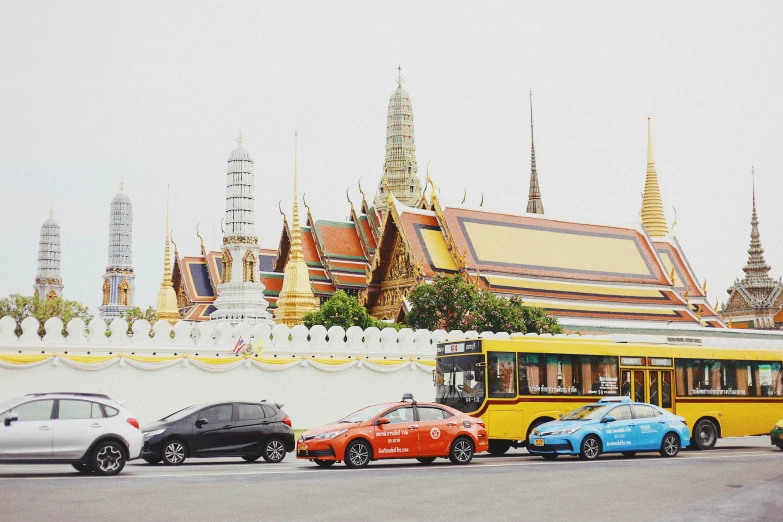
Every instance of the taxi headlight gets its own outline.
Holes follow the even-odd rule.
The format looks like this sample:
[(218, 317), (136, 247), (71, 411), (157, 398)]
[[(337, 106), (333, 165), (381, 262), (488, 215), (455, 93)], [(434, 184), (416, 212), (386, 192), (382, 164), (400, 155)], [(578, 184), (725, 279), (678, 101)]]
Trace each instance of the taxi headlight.
[(534, 429), (532, 432), (533, 435), (538, 436), (541, 434), (538, 430)]
[(334, 431), (319, 434), (314, 437), (316, 439), (332, 439), (347, 432), (349, 430), (345, 429)]
[(160, 434), (166, 431), (165, 427), (164, 429), (159, 429), (147, 432), (144, 432), (144, 439), (148, 439), (152, 437)]
[(578, 427), (574, 427), (560, 430), (554, 430), (542, 433), (539, 435), (569, 435), (574, 433), (581, 429), (581, 427), (577, 426)]

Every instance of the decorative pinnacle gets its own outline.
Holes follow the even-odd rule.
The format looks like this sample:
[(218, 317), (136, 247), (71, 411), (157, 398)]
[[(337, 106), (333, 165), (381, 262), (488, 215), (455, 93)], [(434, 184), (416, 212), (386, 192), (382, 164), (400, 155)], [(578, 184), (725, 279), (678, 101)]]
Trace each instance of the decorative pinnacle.
[(529, 92), (530, 102), (530, 116), (531, 138), (531, 171), (529, 189), (529, 197), (526, 210), (527, 213), (545, 214), (541, 197), (536, 164), (534, 140), (533, 110), (532, 103), (532, 87)]
[(770, 266), (766, 264), (763, 253), (764, 251), (761, 244), (760, 235), (758, 227), (759, 223), (756, 206), (755, 193), (755, 170), (752, 165), (752, 213), (751, 226), (752, 224), (750, 247), (748, 251), (749, 256), (747, 264), (742, 270), (747, 274), (743, 280), (743, 284), (764, 288), (772, 284), (772, 280), (769, 276)]
[(648, 116), (648, 135), (647, 168), (641, 215), (644, 226), (651, 238), (657, 238), (667, 236), (668, 230), (665, 218), (655, 164), (652, 138), (651, 127), (651, 118)]
[(124, 185), (124, 180), (121, 178), (120, 182), (119, 187), (120, 192), (124, 192), (125, 184)]
[(49, 218), (54, 218), (53, 206), (50, 205), (49, 216)]
[(398, 74), (396, 79), (397, 85), (398, 83), (398, 88), (402, 88), (402, 85), (404, 81), (402, 76), (401, 73), (401, 65), (398, 65)]
[(242, 131), (240, 129), (238, 137), (235, 140), (239, 147), (242, 147), (244, 142)]

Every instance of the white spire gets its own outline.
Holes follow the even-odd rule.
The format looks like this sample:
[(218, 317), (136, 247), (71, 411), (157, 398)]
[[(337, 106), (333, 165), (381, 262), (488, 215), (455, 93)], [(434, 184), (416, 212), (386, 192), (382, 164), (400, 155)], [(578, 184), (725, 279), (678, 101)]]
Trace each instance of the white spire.
[(132, 264), (132, 205), (129, 196), (124, 192), (125, 186), (123, 181), (120, 181), (120, 190), (111, 201), (110, 212), (108, 264), (103, 278), (102, 299), (99, 309), (102, 317), (107, 318), (117, 317), (125, 310), (134, 304), (135, 284), (135, 276)]

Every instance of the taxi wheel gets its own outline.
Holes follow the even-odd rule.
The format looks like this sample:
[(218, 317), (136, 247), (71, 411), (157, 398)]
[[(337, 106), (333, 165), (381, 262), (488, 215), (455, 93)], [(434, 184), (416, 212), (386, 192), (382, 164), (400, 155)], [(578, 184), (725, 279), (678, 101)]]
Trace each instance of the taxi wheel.
[(314, 461), (317, 465), (321, 467), (326, 468), (330, 467), (336, 463), (336, 461), (331, 461), (316, 459), (314, 459)]
[(676, 434), (672, 433), (667, 433), (662, 442), (660, 450), (660, 454), (665, 457), (675, 457), (678, 453), (680, 449), (680, 439)]
[(474, 453), (474, 446), (472, 441), (466, 437), (458, 437), (452, 444), (449, 456), (450, 461), (454, 464), (467, 464), (472, 460)]
[(436, 459), (435, 457), (422, 457), (415, 459), (419, 462), (426, 465), (433, 463)]
[(717, 440), (717, 427), (710, 419), (702, 419), (696, 423), (693, 430), (692, 441), (695, 447), (700, 450), (708, 450), (713, 448)]
[(579, 457), (583, 460), (594, 460), (601, 454), (601, 442), (599, 438), (593, 435), (589, 435), (582, 440)]
[(367, 442), (362, 440), (358, 440), (351, 442), (345, 451), (345, 463), (348, 468), (362, 468), (367, 466), (371, 457), (371, 448)]
[(268, 440), (264, 446), (262, 454), (265, 461), (271, 463), (279, 463), (285, 458), (286, 454), (285, 446), (281, 440), (276, 438), (273, 438)]
[(636, 452), (634, 451), (625, 451), (627, 452), (622, 452), (622, 455), (625, 457), (630, 458), (636, 455)]

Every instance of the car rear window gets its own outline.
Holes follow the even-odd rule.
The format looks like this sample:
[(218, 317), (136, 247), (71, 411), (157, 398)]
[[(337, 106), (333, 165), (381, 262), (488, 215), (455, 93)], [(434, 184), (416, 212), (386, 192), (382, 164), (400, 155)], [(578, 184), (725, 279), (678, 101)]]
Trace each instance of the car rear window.
[(634, 413), (635, 418), (639, 419), (642, 418), (651, 418), (655, 417), (660, 414), (657, 410), (650, 406), (642, 405), (636, 405), (636, 404), (632, 406)]
[(96, 418), (103, 418), (103, 413), (100, 404), (88, 401), (59, 399), (59, 406), (58, 419), (63, 420), (87, 419)]
[(429, 421), (440, 420), (448, 418), (452, 416), (452, 414), (440, 408), (434, 407), (418, 407), (419, 417), (421, 421)]
[(266, 417), (264, 410), (261, 405), (255, 404), (238, 404), (238, 420), (243, 421), (263, 419)]
[(277, 415), (278, 411), (278, 410), (270, 406), (266, 405), (261, 405), (265, 412), (267, 417), (271, 418)]

